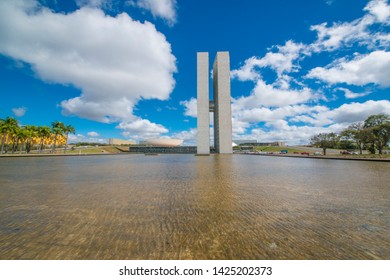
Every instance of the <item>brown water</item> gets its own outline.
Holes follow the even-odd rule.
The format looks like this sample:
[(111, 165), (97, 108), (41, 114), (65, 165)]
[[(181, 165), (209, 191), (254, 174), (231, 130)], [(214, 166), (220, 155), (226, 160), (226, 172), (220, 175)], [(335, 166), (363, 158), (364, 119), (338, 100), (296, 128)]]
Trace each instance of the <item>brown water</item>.
[(165, 155), (155, 156), (133, 155), (114, 156), (60, 157), (32, 158), (0, 158), (0, 259), (390, 259), (390, 163), (267, 157), (245, 155), (198, 157), (191, 155)]

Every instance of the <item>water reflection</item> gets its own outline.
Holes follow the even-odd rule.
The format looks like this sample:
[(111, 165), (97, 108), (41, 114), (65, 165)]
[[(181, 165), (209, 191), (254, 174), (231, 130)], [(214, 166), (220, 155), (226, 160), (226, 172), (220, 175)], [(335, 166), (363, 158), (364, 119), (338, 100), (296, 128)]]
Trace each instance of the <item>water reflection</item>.
[(257, 156), (217, 155), (206, 157), (195, 157), (191, 155), (161, 155), (153, 158), (141, 155), (95, 156), (88, 157), (0, 159), (0, 259), (386, 259), (390, 258), (390, 192), (389, 163), (261, 157)]

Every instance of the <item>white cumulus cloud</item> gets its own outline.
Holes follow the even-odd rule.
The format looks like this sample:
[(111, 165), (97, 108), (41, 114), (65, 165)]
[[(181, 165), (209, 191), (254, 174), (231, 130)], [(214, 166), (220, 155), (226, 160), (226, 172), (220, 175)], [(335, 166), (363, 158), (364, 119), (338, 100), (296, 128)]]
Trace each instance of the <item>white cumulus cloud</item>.
[(126, 137), (133, 140), (142, 140), (152, 138), (159, 138), (163, 134), (168, 133), (168, 130), (164, 126), (150, 122), (149, 120), (139, 118), (139, 119), (133, 121), (120, 123), (117, 127), (118, 128), (125, 131), (122, 134)]
[(332, 119), (333, 122), (338, 123), (345, 123), (349, 124), (355, 122), (363, 121), (371, 115), (382, 114), (380, 113), (388, 114), (390, 111), (390, 100), (384, 100), (376, 101), (370, 100), (363, 103), (352, 103), (344, 104), (337, 108), (327, 113), (328, 117)]
[(189, 129), (191, 130), (179, 131), (181, 132), (174, 133), (172, 134), (172, 138), (175, 138), (184, 140), (184, 144), (187, 145), (196, 145), (197, 129), (193, 128)]
[(268, 142), (281, 141), (289, 144), (290, 145), (298, 145), (307, 144), (310, 137), (314, 135), (319, 133), (323, 133), (334, 132), (334, 127), (323, 128), (308, 126), (307, 125), (303, 126), (290, 125), (284, 121), (280, 121), (270, 126), (270, 130), (266, 130), (261, 128), (256, 128), (251, 130), (250, 137), (252, 137), (260, 142)]
[(365, 10), (371, 12), (369, 13), (373, 15), (376, 17), (377, 21), (389, 24), (390, 22), (390, 5), (388, 5), (386, 0), (372, 0), (374, 1), (370, 1), (364, 9)]
[[(390, 111), (390, 101), (385, 100), (377, 101), (372, 100), (362, 103), (354, 103), (344, 104), (334, 109), (330, 109), (325, 107), (317, 108), (316, 109), (307, 107), (307, 115), (297, 109), (297, 115), (294, 119), (286, 120), (283, 116), (279, 115), (282, 119), (273, 118), (269, 118), (269, 120), (263, 128), (257, 127), (251, 129), (249, 133), (245, 135), (241, 135), (241, 138), (250, 139), (256, 139), (261, 142), (284, 141), (290, 145), (303, 144), (307, 144), (311, 136), (320, 133), (339, 132), (346, 128), (353, 123), (363, 121), (369, 116), (374, 114), (387, 113)], [(291, 124), (291, 121), (304, 122), (300, 125)]]
[(307, 87), (297, 90), (292, 90), (280, 88), (274, 86), (269, 84), (262, 80), (258, 80), (255, 87), (252, 92), (250, 96), (237, 98), (234, 103), (236, 106), (248, 108), (255, 108), (261, 106), (284, 106), (304, 103), (314, 98), (315, 98), (315, 94)]
[(299, 69), (299, 65), (295, 63), (299, 59), (303, 53), (306, 53), (306, 48), (304, 44), (296, 43), (290, 40), (282, 46), (275, 46), (276, 51), (269, 51), (263, 58), (252, 57), (246, 60), (243, 66), (237, 69), (231, 71), (231, 75), (233, 78), (237, 78), (242, 81), (250, 80), (255, 81), (262, 77), (257, 69), (269, 67), (277, 73), (279, 77), (284, 73), (294, 72)]
[(90, 132), (88, 132), (87, 135), (91, 137), (98, 137), (99, 135), (99, 133), (92, 131)]
[(333, 51), (345, 46), (357, 43), (360, 45), (365, 45), (371, 48), (375, 48), (377, 45), (382, 46), (389, 46), (390, 42), (388, 35), (380, 31), (372, 31), (371, 27), (377, 23), (386, 25), (390, 25), (390, 6), (388, 5), (386, 0), (373, 0), (368, 3), (363, 10), (367, 12), (364, 16), (350, 22), (336, 22), (329, 26), (328, 23), (324, 23), (311, 26), (311, 30), (317, 32), (317, 41), (308, 46), (310, 50), (315, 52), (328, 51)]
[(341, 83), (345, 83), (353, 85), (358, 85), (360, 86), (372, 83), (381, 86), (386, 87), (390, 86), (390, 52), (382, 51), (375, 51), (367, 55), (354, 57), (354, 59), (350, 61), (340, 60), (333, 63), (327, 67), (317, 67), (309, 71), (307, 78), (316, 78), (331, 84)]
[(313, 51), (318, 52), (326, 50), (326, 51), (330, 51), (335, 50), (346, 44), (353, 42), (360, 41), (367, 41), (370, 37), (367, 27), (375, 22), (370, 18), (362, 18), (364, 19), (359, 19), (352, 22), (340, 23), (336, 23), (329, 27), (327, 23), (318, 24), (318, 25), (311, 26), (311, 30), (317, 32), (318, 40), (309, 46)]
[(110, 0), (76, 0), (76, 4), (80, 7), (86, 6), (95, 7), (101, 7), (110, 3), (112, 1)]
[(126, 122), (139, 120), (133, 114), (133, 107), (141, 99), (152, 99), (167, 100), (175, 85), (173, 75), (176, 70), (176, 60), (172, 53), (170, 45), (163, 34), (157, 31), (154, 25), (149, 22), (142, 23), (134, 20), (128, 15), (123, 13), (114, 17), (107, 15), (100, 9), (90, 7), (106, 1), (80, 1), (88, 5), (68, 14), (58, 13), (41, 6), (34, 0), (2, 0), (0, 4), (0, 53), (16, 60), (30, 64), (37, 76), (47, 82), (73, 86), (81, 90), (81, 95), (61, 102), (63, 113), (101, 122)]
[(154, 17), (160, 17), (164, 19), (171, 25), (175, 24), (177, 20), (177, 16), (176, 9), (177, 9), (176, 0), (129, 0), (128, 4), (139, 7), (146, 10), (150, 11)]
[(197, 99), (195, 98), (191, 98), (191, 99), (187, 101), (181, 101), (180, 104), (181, 105), (185, 107), (185, 110), (184, 115), (187, 116), (193, 117), (197, 117)]
[(368, 116), (383, 113), (388, 113), (390, 110), (390, 101), (386, 100), (381, 100), (377, 101), (369, 100), (363, 103), (355, 102), (343, 104), (337, 108), (331, 109), (324, 107), (324, 110), (319, 111), (313, 114), (312, 113), (308, 114), (298, 115), (289, 121), (302, 122), (308, 124), (316, 126), (335, 125), (339, 125), (341, 128), (346, 127), (350, 124), (356, 122), (364, 121)]
[(338, 88), (335, 90), (338, 90), (344, 92), (344, 95), (346, 99), (354, 99), (366, 96), (370, 94), (372, 92), (368, 91), (367, 91), (359, 93), (353, 92), (350, 90), (346, 88)]
[(27, 110), (27, 108), (25, 107), (19, 107), (17, 108), (12, 108), (12, 111), (16, 117), (20, 117), (24, 116)]
[(68, 137), (68, 143), (89, 142), (87, 143), (99, 143), (106, 144), (107, 142), (107, 140), (103, 138), (99, 138), (97, 134), (97, 136), (91, 136), (87, 134), (87, 136), (86, 136), (82, 134), (69, 134)]
[(261, 76), (256, 69), (257, 66), (258, 68), (258, 63), (259, 59), (255, 57), (248, 58), (250, 59), (245, 60), (244, 65), (239, 68), (240, 69), (235, 69), (231, 71), (231, 76), (232, 78), (236, 78), (241, 81), (254, 81), (258, 80)]

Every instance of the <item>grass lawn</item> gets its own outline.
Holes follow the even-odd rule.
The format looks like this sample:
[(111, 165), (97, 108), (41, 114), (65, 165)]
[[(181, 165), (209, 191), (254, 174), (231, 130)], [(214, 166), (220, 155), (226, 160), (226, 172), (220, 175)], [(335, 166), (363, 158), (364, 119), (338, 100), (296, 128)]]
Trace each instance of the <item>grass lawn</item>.
[(259, 146), (261, 147), (254, 147), (255, 150), (261, 152), (280, 152), (282, 150), (287, 150), (289, 154), (290, 153), (299, 152), (297, 153), (305, 152), (309, 152), (302, 149), (298, 149), (289, 147), (279, 147), (271, 146), (263, 147)]
[(390, 154), (385, 154), (379, 155), (378, 153), (376, 154), (367, 154), (359, 155), (361, 154), (355, 155), (342, 155), (344, 154), (336, 155), (332, 155), (332, 156), (349, 157), (354, 158), (352, 157), (359, 158), (390, 158)]
[[(93, 147), (81, 148), (77, 148), (73, 150), (69, 149), (67, 150), (66, 154), (100, 154), (98, 153), (104, 154), (108, 154), (106, 153), (113, 154), (121, 152), (114, 146), (100, 146), (98, 147)], [(58, 151), (57, 154), (63, 153), (63, 151)]]

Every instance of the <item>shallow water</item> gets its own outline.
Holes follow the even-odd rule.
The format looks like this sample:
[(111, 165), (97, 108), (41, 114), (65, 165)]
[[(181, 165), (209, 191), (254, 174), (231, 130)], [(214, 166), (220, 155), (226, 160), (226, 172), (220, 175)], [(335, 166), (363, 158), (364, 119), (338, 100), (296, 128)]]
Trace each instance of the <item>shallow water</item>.
[(155, 156), (133, 155), (23, 158), (0, 158), (0, 259), (390, 259), (390, 163), (372, 162), (287, 158), (241, 155), (215, 155), (208, 157), (196, 157), (192, 155), (165, 155)]

